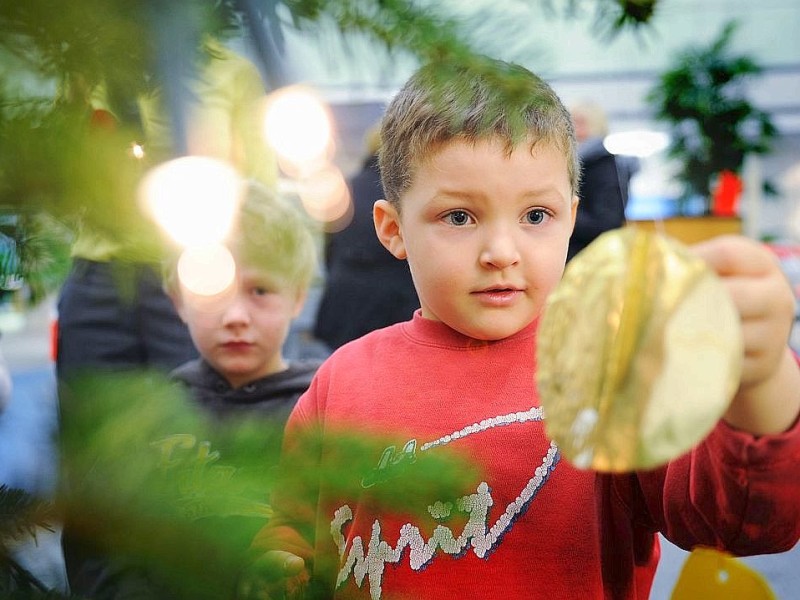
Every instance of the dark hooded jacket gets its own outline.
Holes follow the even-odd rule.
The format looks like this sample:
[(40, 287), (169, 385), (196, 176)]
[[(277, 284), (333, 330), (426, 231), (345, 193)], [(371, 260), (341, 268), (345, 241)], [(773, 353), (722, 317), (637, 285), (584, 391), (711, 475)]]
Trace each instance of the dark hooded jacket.
[(287, 370), (267, 376), (237, 389), (233, 389), (228, 382), (202, 358), (188, 362), (174, 370), (170, 376), (185, 385), (190, 392), (193, 400), (212, 415), (221, 418), (240, 416), (266, 417), (277, 423), (284, 423), (299, 397), (308, 387), (321, 361), (316, 360), (291, 361)]

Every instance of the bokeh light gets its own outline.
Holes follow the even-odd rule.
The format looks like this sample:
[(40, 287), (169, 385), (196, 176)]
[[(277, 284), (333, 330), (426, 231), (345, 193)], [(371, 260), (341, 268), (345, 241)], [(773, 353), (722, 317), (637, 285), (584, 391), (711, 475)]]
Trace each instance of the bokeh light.
[(140, 190), (140, 199), (145, 209), (173, 240), (182, 246), (189, 247), (221, 242), (228, 235), (242, 194), (242, 181), (235, 169), (226, 163), (209, 157), (187, 156), (164, 163), (151, 170), (143, 180)]
[(145, 157), (145, 151), (143, 145), (137, 142), (133, 142), (130, 147), (130, 153), (133, 158), (140, 160)]
[(214, 296), (222, 294), (233, 285), (236, 275), (235, 261), (230, 251), (223, 244), (207, 244), (207, 245), (191, 247), (184, 250), (179, 259), (177, 266), (177, 272), (180, 283), (185, 289), (194, 294), (201, 296)]
[(289, 174), (293, 176), (315, 170), (327, 161), (332, 149), (332, 122), (327, 107), (311, 89), (300, 85), (285, 87), (271, 94), (267, 101), (264, 118), (264, 133), (268, 141), (278, 154), (281, 167)]
[(307, 213), (316, 220), (325, 223), (337, 221), (346, 215), (351, 204), (350, 196), (346, 181), (341, 171), (332, 164), (318, 170), (301, 179), (296, 180), (296, 190)]
[(604, 138), (603, 145), (611, 154), (620, 155), (633, 156), (645, 158), (663, 150), (669, 145), (669, 137), (666, 133), (648, 130), (635, 130), (610, 134)]

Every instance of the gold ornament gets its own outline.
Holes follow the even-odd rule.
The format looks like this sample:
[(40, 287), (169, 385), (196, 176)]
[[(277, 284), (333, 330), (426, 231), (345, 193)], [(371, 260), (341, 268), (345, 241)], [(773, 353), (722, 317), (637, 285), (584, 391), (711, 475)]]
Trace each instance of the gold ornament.
[(537, 352), (538, 386), (548, 434), (574, 466), (605, 472), (620, 472), (654, 468), (690, 450), (708, 434), (726, 410), (739, 385), (743, 347), (739, 316), (723, 284), (705, 262), (672, 238), (631, 227), (605, 232), (568, 264), (561, 282), (549, 298), (539, 328)]

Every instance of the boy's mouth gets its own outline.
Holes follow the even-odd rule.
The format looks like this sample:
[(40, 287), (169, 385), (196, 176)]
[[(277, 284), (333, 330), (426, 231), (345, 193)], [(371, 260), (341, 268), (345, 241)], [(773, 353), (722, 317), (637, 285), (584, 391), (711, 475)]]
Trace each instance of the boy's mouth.
[(513, 302), (523, 291), (519, 288), (512, 286), (495, 286), (473, 292), (482, 302), (494, 306), (504, 306)]
[(519, 292), (523, 291), (522, 289), (512, 285), (501, 284), (474, 291), (479, 294), (503, 293), (514, 292)]
[(249, 342), (240, 340), (235, 340), (231, 341), (225, 342), (221, 345), (225, 348), (229, 350), (242, 350), (248, 348), (253, 345)]

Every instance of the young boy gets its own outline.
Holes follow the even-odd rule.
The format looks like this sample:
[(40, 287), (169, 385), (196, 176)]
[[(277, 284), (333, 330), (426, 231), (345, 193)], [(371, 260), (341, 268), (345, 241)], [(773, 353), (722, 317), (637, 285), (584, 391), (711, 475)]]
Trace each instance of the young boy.
[(274, 423), (283, 424), (300, 395), (306, 390), (319, 364), (317, 360), (286, 361), (282, 351), (292, 321), (301, 310), (316, 267), (316, 247), (309, 228), (297, 209), (262, 185), (252, 181), (247, 184), (246, 194), (228, 246), (235, 260), (237, 271), (232, 289), (211, 300), (193, 294), (178, 283), (174, 273), (167, 285), (169, 293), (201, 356), (177, 368), (171, 376), (187, 385), (194, 400), (213, 414), (221, 417), (244, 416), (270, 417)]
[[(291, 493), (274, 499), (275, 519), (253, 542), (262, 577), (244, 577), (243, 592), (270, 590), (269, 571), (286, 576), (283, 587), (306, 590), (321, 597), (387, 598), (647, 598), (659, 557), (657, 531), (686, 549), (701, 543), (744, 555), (791, 549), (800, 536), (800, 370), (786, 344), (794, 302), (776, 263), (757, 245), (740, 238), (717, 239), (695, 249), (723, 277), (744, 322), (745, 362), (741, 385), (726, 416), (696, 450), (655, 471), (610, 475), (574, 469), (545, 435), (534, 376), (537, 321), (547, 297), (561, 278), (577, 207), (578, 168), (574, 135), (568, 112), (548, 85), (523, 68), (497, 63), (494, 73), (481, 76), (456, 69), (443, 78), (428, 66), (413, 76), (390, 104), (383, 120), (380, 165), (386, 197), (374, 205), (377, 236), (393, 255), (409, 263), (422, 308), (410, 321), (373, 332), (339, 349), (323, 364), (289, 419), (283, 448), (286, 464), (319, 468), (324, 480), (295, 483)], [(449, 450), (468, 458), (478, 469), (454, 502), (434, 495), (407, 499), (423, 507), (420, 512), (389, 510), (374, 499), (382, 486), (392, 485), (391, 469), (401, 464), (412, 473), (421, 456)], [(391, 446), (373, 457), (379, 477), (336, 463), (337, 430), (369, 431), (390, 437)], [(313, 457), (302, 447), (306, 431), (320, 435), (322, 446)], [(514, 76), (514, 97), (501, 94), (493, 83), (500, 76)], [(342, 484), (351, 483), (352, 495), (341, 497)]]

